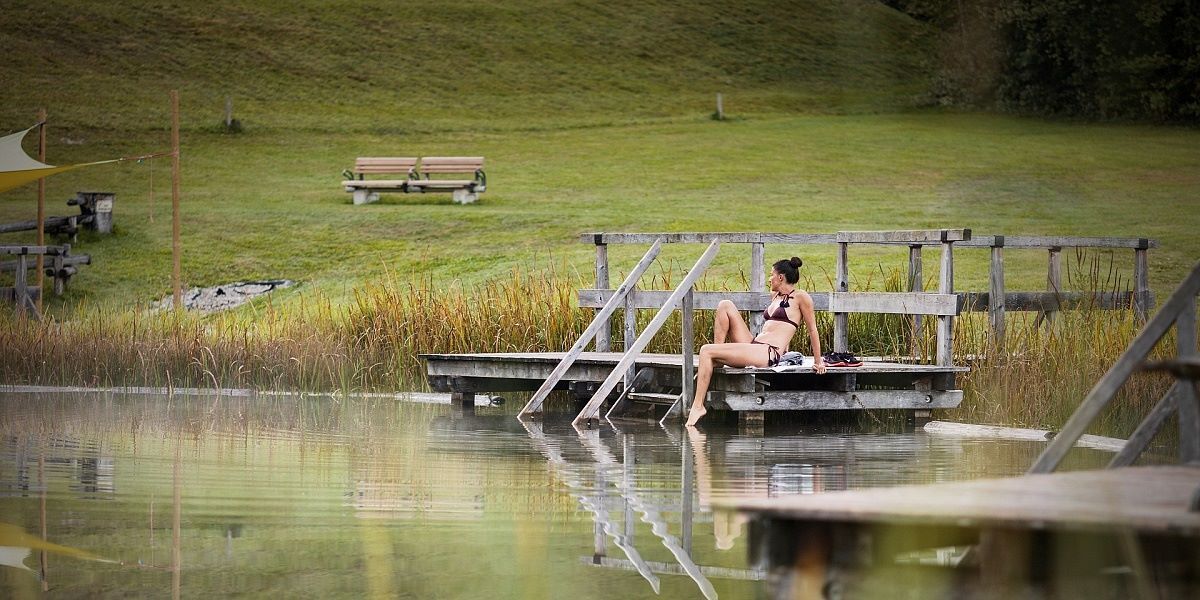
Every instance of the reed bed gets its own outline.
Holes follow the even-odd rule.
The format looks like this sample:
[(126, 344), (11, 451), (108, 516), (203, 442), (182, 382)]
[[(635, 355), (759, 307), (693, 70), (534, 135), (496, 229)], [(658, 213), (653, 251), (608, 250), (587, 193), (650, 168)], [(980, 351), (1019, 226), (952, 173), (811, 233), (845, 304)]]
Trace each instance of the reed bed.
[[(579, 274), (565, 267), (523, 267), (477, 288), (436, 284), (430, 275), (403, 279), (392, 276), (356, 291), (351, 302), (339, 304), (312, 294), (282, 309), (266, 302), (231, 314), (201, 315), (147, 310), (118, 312), (80, 308), (65, 318), (36, 321), (7, 318), (0, 327), (0, 380), (12, 384), (237, 388), (351, 393), (424, 389), (425, 383), (419, 353), (562, 351), (570, 347), (590, 322), (594, 311), (578, 308), (574, 290), (586, 285)], [(958, 319), (955, 334), (956, 361), (973, 367), (961, 380), (966, 399), (951, 418), (975, 422), (1052, 428), (1059, 427), (1137, 333), (1138, 325), (1131, 310), (1106, 311), (1086, 308), (1059, 313), (1050, 323), (1027, 313), (1009, 313), (1007, 337), (1001, 346), (991, 336), (985, 314), (967, 313)], [(933, 320), (917, 335), (910, 317), (891, 315), (852, 315), (850, 321), (851, 349), (862, 356), (933, 356)], [(1126, 435), (1171, 384), (1166, 377), (1139, 375), (1129, 382), (1097, 428), (1098, 433)], [(902, 290), (902, 274), (881, 268), (852, 283), (855, 290)], [(678, 352), (682, 336), (678, 311), (649, 346), (651, 352)], [(1094, 266), (1079, 263), (1074, 285), (1091, 277), (1094, 288), (1124, 285)], [(647, 288), (669, 288), (680, 276), (673, 266), (648, 274), (641, 284)], [(698, 343), (707, 338), (713, 324), (711, 311), (697, 311), (694, 322)], [(746, 288), (745, 276), (730, 282), (701, 281), (701, 289)], [(832, 337), (832, 315), (820, 314), (817, 327), (827, 345)], [(620, 348), (622, 316), (618, 312), (613, 325), (614, 344)], [(637, 315), (640, 331), (656, 311), (643, 310)], [(826, 289), (816, 281), (805, 280), (806, 289)], [(796, 339), (795, 348), (807, 352), (806, 340)], [(1173, 348), (1171, 339), (1159, 346)]]

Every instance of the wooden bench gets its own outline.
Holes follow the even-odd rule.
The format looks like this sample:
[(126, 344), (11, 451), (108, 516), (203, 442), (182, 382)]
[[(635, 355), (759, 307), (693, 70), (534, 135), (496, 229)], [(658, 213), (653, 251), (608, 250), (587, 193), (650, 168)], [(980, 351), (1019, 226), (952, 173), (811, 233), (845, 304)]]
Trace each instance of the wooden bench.
[[(417, 169), (418, 178), (409, 182), (409, 190), (420, 192), (451, 192), (455, 202), (464, 204), (476, 201), (479, 193), (486, 191), (486, 175), (483, 170), (484, 157), (424, 157)], [(472, 173), (472, 179), (433, 179), (430, 175), (455, 174)]]
[[(342, 183), (345, 190), (352, 193), (354, 204), (364, 204), (376, 201), (380, 192), (422, 193), (430, 192), (451, 192), (454, 201), (465, 204), (476, 201), (479, 194), (486, 190), (486, 175), (483, 170), (484, 157), (427, 157), (420, 159), (412, 157), (361, 157), (356, 160), (354, 169), (342, 172), (346, 179)], [(461, 179), (434, 178), (430, 175), (458, 174), (471, 173), (472, 179)], [(366, 179), (365, 175), (393, 175), (402, 174), (404, 178)]]
[[(415, 157), (358, 157), (352, 170), (343, 171), (346, 180), (342, 182), (345, 190), (353, 194), (353, 203), (357, 205), (377, 201), (379, 192), (409, 192), (408, 184), (417, 177), (415, 169), (419, 159)], [(366, 175), (398, 175), (404, 178), (366, 179)]]

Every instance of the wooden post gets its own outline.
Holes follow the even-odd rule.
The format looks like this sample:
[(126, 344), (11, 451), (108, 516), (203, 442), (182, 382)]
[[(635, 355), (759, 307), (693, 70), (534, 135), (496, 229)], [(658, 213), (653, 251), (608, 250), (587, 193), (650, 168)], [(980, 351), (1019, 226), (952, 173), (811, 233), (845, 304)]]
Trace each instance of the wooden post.
[(1005, 330), (1005, 298), (1004, 257), (1003, 253), (1004, 241), (1004, 236), (995, 236), (991, 251), (989, 286), (989, 321), (993, 337), (993, 347), (998, 350), (1002, 350), (1004, 344)]
[[(835, 292), (848, 292), (848, 242), (839, 242), (836, 263), (836, 271)], [(848, 352), (848, 314), (843, 312), (835, 312), (834, 321), (834, 352)]]
[(694, 287), (684, 295), (681, 303), (682, 333), (682, 370), (681, 403), (684, 418), (687, 418), (695, 390), (694, 385), (695, 367), (693, 359), (695, 349), (693, 320), (694, 310)]
[(1148, 275), (1148, 258), (1147, 254), (1148, 240), (1142, 240), (1142, 247), (1135, 249), (1134, 274), (1134, 307), (1135, 315), (1139, 322), (1145, 322), (1151, 309)]
[(18, 315), (27, 310), (28, 302), (27, 270), (28, 266), (27, 260), (28, 255), (23, 253), (16, 256), (17, 263), (14, 275), (14, 299), (16, 310)]
[[(1179, 430), (1179, 442), (1180, 462), (1185, 463), (1200, 461), (1200, 400), (1197, 396), (1196, 385), (1179, 385), (1178, 390), (1177, 403)], [(1176, 321), (1177, 345), (1178, 356), (1182, 359), (1193, 357), (1197, 354), (1197, 311), (1196, 296), (1191, 296), (1185, 304)]]
[[(908, 288), (909, 292), (923, 292), (922, 244), (909, 245), (909, 257)], [(920, 358), (920, 349), (922, 345), (924, 322), (924, 315), (913, 315), (911, 353), (914, 358)]]
[[(38, 179), (37, 186), (37, 222), (36, 245), (45, 246), (45, 177)], [(38, 161), (44, 163), (46, 159), (46, 129), (47, 111), (43, 108), (38, 111), (39, 132)], [(36, 259), (36, 268), (37, 274), (36, 279), (39, 290), (43, 289), (44, 283), (44, 255), (39, 254)], [(36, 305), (39, 312), (42, 308), (42, 298), (43, 294), (39, 294)]]
[(172, 118), (171, 140), (172, 146), (172, 272), (173, 304), (174, 310), (182, 309), (181, 254), (180, 190), (180, 151), (179, 94), (178, 90), (172, 90), (170, 95)]
[[(753, 242), (751, 246), (750, 275), (750, 291), (759, 292), (763, 291), (765, 284), (765, 244), (761, 242)], [(751, 310), (750, 327), (753, 334), (756, 335), (760, 332), (764, 321), (761, 311), (757, 311)]]
[(723, 98), (721, 93), (716, 93), (716, 116), (717, 120), (725, 120), (723, 109)]
[[(938, 315), (936, 350), (937, 364), (941, 366), (953, 366), (953, 316), (947, 315)], [(953, 242), (942, 242), (939, 284), (939, 294), (953, 294)]]
[[(637, 310), (632, 296), (637, 289), (636, 280), (630, 287), (630, 292), (626, 297), (624, 303), (624, 341), (623, 350), (627, 352), (638, 336), (637, 329)], [(624, 375), (624, 385), (627, 387), (632, 385), (636, 370), (636, 365), (631, 364)]]
[(225, 126), (227, 131), (231, 129), (233, 120), (232, 113), (233, 115), (233, 108), (232, 97), (229, 95), (227, 95), (225, 105)]
[[(1062, 292), (1061, 283), (1061, 252), (1062, 248), (1057, 246), (1048, 249), (1048, 263), (1047, 290), (1058, 296)], [(1048, 323), (1052, 323), (1058, 311), (1045, 311), (1044, 314)]]
[[(609, 270), (607, 244), (596, 242), (595, 277), (597, 289), (609, 289)], [(607, 320), (597, 334), (595, 341), (595, 351), (600, 352), (609, 352), (611, 348), (611, 320)]]

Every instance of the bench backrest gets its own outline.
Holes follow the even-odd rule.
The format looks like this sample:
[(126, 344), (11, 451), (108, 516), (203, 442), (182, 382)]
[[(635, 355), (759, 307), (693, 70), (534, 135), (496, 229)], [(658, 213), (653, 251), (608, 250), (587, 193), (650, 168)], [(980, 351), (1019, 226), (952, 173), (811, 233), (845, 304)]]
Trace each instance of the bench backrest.
[(474, 173), (482, 169), (484, 161), (484, 157), (426, 157), (421, 159), (421, 163), (418, 171), (421, 173)]
[(361, 174), (377, 174), (410, 173), (418, 163), (418, 158), (414, 157), (358, 157), (355, 162), (354, 173)]

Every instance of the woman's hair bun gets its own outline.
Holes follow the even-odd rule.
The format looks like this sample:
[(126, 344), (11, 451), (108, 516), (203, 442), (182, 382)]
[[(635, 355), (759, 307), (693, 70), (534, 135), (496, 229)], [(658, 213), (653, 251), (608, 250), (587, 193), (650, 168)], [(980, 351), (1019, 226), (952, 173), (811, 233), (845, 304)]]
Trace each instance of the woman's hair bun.
[(789, 263), (793, 268), (799, 269), (803, 265), (802, 260), (798, 257), (794, 256), (790, 258)]

